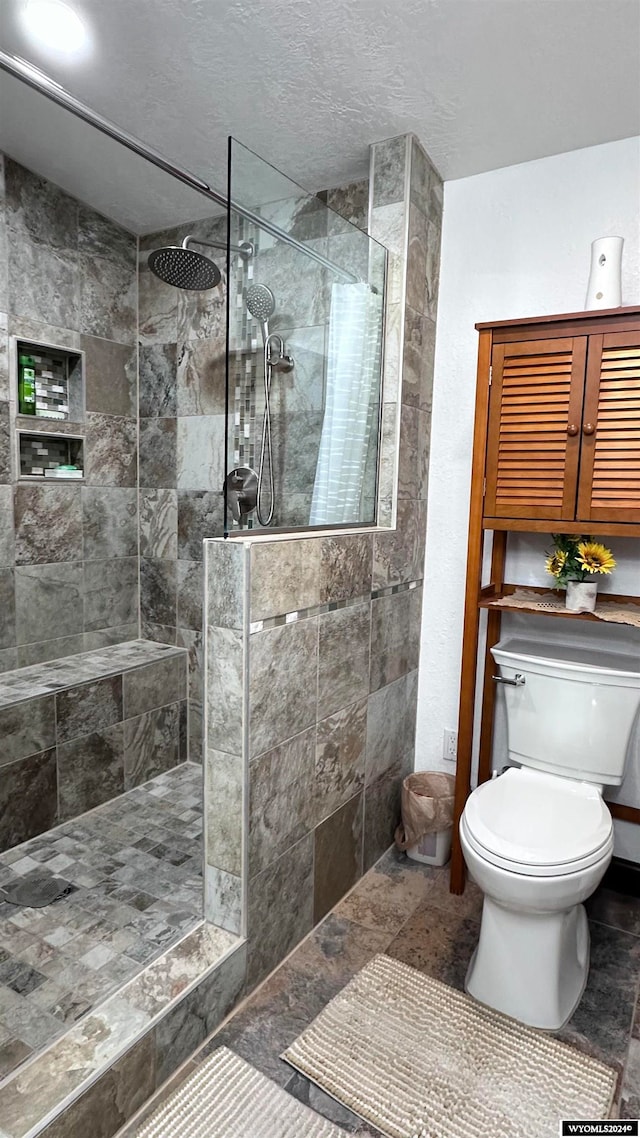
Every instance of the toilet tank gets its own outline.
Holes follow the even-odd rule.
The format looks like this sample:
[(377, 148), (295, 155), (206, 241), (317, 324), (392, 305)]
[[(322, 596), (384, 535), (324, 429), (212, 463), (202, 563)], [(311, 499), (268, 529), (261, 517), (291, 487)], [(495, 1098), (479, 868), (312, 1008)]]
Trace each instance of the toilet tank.
[(519, 638), (504, 640), (491, 649), (502, 679), (514, 679), (517, 673), (525, 680), (516, 686), (502, 684), (506, 702), (509, 758), (526, 766), (577, 779), (605, 785), (618, 785), (622, 782), (628, 743), (640, 705), (640, 660), (636, 656), (604, 651), (592, 647), (553, 643), (543, 644)]

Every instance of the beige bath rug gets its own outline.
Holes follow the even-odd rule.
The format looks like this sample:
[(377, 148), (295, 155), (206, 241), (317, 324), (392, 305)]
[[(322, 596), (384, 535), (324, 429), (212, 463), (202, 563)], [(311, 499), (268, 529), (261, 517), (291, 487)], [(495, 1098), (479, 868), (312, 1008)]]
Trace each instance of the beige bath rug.
[(136, 1138), (345, 1138), (345, 1132), (296, 1100), (265, 1076), (226, 1048), (220, 1048), (190, 1076), (136, 1133)]
[(319, 1015), (285, 1052), (283, 1058), (333, 1097), (392, 1138), (558, 1138), (560, 1119), (607, 1119), (612, 1104), (616, 1080), (615, 1071), (550, 1037), (480, 1005), (469, 997), (382, 954), (365, 967)]

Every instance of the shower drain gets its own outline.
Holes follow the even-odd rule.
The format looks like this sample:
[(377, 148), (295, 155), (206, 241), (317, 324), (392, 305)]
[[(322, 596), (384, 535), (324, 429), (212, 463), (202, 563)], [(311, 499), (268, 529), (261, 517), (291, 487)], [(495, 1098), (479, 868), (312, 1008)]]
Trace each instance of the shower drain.
[(0, 902), (4, 902), (21, 907), (36, 908), (45, 907), (57, 900), (75, 891), (75, 887), (64, 879), (50, 876), (34, 876), (5, 887), (0, 888)]

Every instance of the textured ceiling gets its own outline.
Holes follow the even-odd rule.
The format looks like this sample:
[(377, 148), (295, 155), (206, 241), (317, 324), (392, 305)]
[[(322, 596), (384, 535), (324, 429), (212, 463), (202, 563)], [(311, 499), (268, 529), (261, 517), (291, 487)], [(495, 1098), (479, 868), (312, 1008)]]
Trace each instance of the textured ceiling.
[[(637, 0), (121, 0), (66, 0), (89, 25), (95, 44), (92, 58), (80, 64), (53, 62), (28, 44), (13, 18), (22, 0), (0, 0), (0, 42), (3, 48), (35, 63), (96, 110), (224, 190), (226, 175), (226, 135), (231, 133), (312, 190), (365, 173), (370, 142), (402, 132), (415, 131), (446, 180), (640, 133), (640, 5)], [(128, 201), (121, 214), (145, 229), (143, 178), (127, 166), (117, 184), (96, 148), (89, 171), (81, 169), (81, 145), (64, 170), (71, 190), (76, 176), (84, 195), (106, 175)], [(26, 111), (18, 94), (0, 107), (0, 147), (7, 136), (21, 147), (20, 160), (38, 168), (37, 130), (24, 130)]]

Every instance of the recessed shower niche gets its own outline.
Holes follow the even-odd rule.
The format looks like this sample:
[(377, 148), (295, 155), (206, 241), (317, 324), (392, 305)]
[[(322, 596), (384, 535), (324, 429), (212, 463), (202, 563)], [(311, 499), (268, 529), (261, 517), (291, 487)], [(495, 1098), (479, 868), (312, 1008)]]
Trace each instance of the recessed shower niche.
[(71, 422), (83, 421), (84, 415), (84, 370), (82, 353), (44, 344), (17, 339), (13, 341), (14, 368), (17, 410), (19, 415), (32, 418)]

